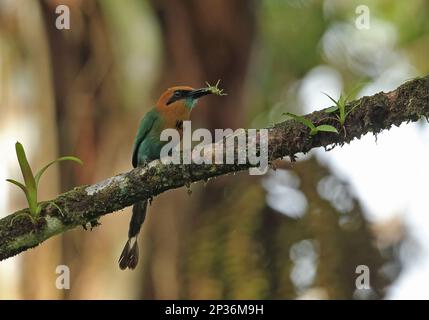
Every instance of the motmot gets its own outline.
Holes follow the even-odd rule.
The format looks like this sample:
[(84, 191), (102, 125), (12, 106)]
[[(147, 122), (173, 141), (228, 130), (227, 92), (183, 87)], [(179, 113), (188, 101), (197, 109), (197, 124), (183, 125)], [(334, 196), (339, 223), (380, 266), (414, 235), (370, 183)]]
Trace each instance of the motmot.
[[(196, 105), (199, 98), (211, 94), (219, 94), (224, 95), (216, 87), (209, 86), (205, 88), (197, 89), (187, 86), (177, 86), (169, 88), (161, 95), (154, 108), (147, 112), (141, 121), (134, 142), (132, 157), (132, 163), (133, 167), (142, 166), (149, 162), (160, 158), (161, 149), (169, 141), (160, 141), (161, 132), (165, 129), (177, 129), (181, 138), (183, 133), (183, 121), (189, 120), (191, 112)], [(134, 204), (132, 210), (132, 216), (130, 222), (128, 234), (128, 239), (119, 258), (119, 267), (123, 270), (127, 268), (133, 269), (138, 265), (139, 253), (137, 238), (146, 215), (148, 201), (144, 200)]]

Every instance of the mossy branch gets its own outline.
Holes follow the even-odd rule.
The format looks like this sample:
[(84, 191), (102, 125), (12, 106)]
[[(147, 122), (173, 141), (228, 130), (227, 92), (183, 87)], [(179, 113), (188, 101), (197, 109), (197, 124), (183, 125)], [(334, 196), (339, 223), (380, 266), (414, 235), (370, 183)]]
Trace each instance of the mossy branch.
[[(35, 246), (53, 236), (82, 225), (93, 224), (102, 216), (129, 206), (138, 201), (151, 198), (167, 190), (177, 188), (214, 177), (248, 169), (251, 164), (211, 165), (165, 165), (157, 160), (147, 165), (113, 177), (94, 185), (78, 187), (42, 204), (40, 215), (35, 222), (28, 218), (29, 209), (24, 209), (9, 215), (0, 220), (0, 260), (8, 258)], [(288, 155), (293, 159), (296, 153), (305, 153), (314, 148), (340, 146), (370, 132), (374, 134), (405, 122), (416, 121), (423, 117), (429, 119), (429, 76), (407, 82), (389, 93), (380, 93), (353, 101), (347, 104), (347, 109), (354, 108), (344, 123), (347, 135), (339, 135), (335, 133), (323, 132), (310, 136), (308, 128), (304, 125), (293, 120), (284, 121), (269, 128), (269, 160), (271, 161)], [(335, 127), (340, 131), (339, 123), (322, 109), (305, 116), (315, 125), (327, 124)]]

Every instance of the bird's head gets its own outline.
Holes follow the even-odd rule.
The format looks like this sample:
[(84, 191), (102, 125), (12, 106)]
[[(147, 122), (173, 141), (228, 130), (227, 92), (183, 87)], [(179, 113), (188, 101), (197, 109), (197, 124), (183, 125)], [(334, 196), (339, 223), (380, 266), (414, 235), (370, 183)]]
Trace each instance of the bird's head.
[(199, 98), (212, 93), (213, 92), (209, 88), (205, 88), (195, 89), (191, 87), (187, 86), (176, 86), (167, 89), (161, 96), (157, 103), (157, 107), (165, 109), (163, 108), (173, 109), (179, 107), (184, 107), (190, 110), (195, 106)]

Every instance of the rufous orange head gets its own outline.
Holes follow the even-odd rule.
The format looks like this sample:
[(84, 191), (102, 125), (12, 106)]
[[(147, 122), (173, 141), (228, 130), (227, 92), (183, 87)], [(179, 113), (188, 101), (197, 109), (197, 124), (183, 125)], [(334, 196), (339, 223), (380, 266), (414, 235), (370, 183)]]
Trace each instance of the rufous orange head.
[(170, 88), (169, 88), (162, 94), (157, 103), (157, 107), (161, 109), (173, 109), (179, 107), (184, 107), (190, 110), (195, 106), (198, 99), (213, 92), (209, 88), (205, 88), (195, 89), (191, 87), (187, 86), (175, 86)]

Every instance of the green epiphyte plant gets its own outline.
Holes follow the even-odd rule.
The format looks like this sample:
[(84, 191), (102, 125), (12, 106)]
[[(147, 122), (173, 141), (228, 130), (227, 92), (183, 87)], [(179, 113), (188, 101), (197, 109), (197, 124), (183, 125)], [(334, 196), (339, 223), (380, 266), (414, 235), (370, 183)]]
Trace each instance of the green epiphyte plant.
[(335, 105), (326, 109), (325, 112), (328, 113), (333, 113), (337, 111), (338, 111), (338, 114), (336, 114), (336, 118), (340, 123), (341, 127), (344, 127), (345, 121), (347, 117), (359, 104), (356, 104), (348, 110), (346, 110), (346, 107), (350, 99), (354, 99), (356, 96), (357, 91), (362, 88), (362, 84), (355, 87), (355, 88), (349, 95), (341, 94), (338, 100), (336, 100), (326, 93), (322, 92), (325, 96), (326, 95)]
[(73, 161), (82, 164), (82, 162), (79, 158), (71, 156), (67, 156), (61, 157), (51, 162), (45, 166), (34, 175), (30, 166), (27, 159), (24, 149), (21, 143), (16, 142), (15, 147), (17, 157), (20, 168), (24, 179), (24, 183), (22, 183), (12, 179), (5, 180), (19, 187), (24, 193), (26, 197), (31, 217), (33, 220), (39, 216), (41, 209), (41, 205), (38, 201), (38, 188), (40, 180), (45, 171), (52, 165), (59, 162), (64, 161)]
[(310, 130), (310, 134), (311, 136), (315, 135), (320, 132), (329, 132), (338, 133), (337, 129), (334, 127), (330, 125), (323, 124), (321, 125), (315, 126), (310, 120), (303, 116), (299, 116), (288, 112), (284, 113), (284, 114), (301, 123), (308, 127)]

